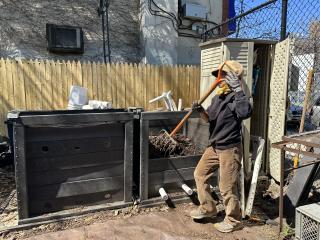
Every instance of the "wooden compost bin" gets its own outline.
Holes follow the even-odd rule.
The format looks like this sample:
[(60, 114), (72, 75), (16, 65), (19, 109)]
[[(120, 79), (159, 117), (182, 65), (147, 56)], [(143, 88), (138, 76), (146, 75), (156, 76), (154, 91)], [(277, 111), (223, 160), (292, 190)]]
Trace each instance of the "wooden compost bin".
[[(140, 198), (142, 202), (147, 202), (153, 198), (160, 201), (158, 191), (160, 187), (163, 187), (171, 193), (182, 192), (178, 177), (174, 170), (169, 162), (169, 158), (151, 158), (149, 155), (149, 136), (157, 135), (162, 128), (170, 132), (174, 128), (187, 112), (182, 111), (180, 112), (142, 112), (140, 118), (140, 179), (139, 184)], [(208, 144), (209, 131), (208, 130), (208, 125), (199, 119), (199, 113), (194, 113), (184, 127), (182, 131), (184, 135), (192, 139), (195, 144), (204, 149)], [(201, 154), (197, 155), (172, 157), (170, 159), (178, 171), (191, 188), (195, 186), (194, 177), (194, 170), (201, 157)]]
[(78, 111), (23, 112), (11, 113), (9, 119), (13, 135), (13, 146), (15, 150), (15, 163), (19, 224), (29, 222), (46, 213), (51, 213), (71, 208), (103, 204), (104, 208), (111, 208), (120, 207), (131, 201), (132, 195), (133, 113), (129, 113), (122, 110), (82, 110)]

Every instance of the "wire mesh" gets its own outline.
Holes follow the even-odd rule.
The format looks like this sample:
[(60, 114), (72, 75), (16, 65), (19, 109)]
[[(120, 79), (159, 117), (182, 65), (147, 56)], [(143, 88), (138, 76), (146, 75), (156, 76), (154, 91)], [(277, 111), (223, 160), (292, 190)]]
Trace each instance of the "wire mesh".
[[(287, 120), (287, 131), (290, 133), (313, 130), (320, 126), (320, 65), (319, 67), (320, 49), (320, 1), (306, 0), (302, 1), (292, 0), (288, 0), (287, 34), (292, 40), (292, 45), (290, 51), (291, 55), (289, 69), (289, 75), (288, 94), (289, 106)], [(304, 124), (300, 125), (304, 114), (305, 117)]]
[[(230, 37), (241, 38), (257, 39), (261, 39), (278, 40), (280, 37), (281, 13), (281, 1), (278, 0), (274, 2), (243, 17), (238, 18), (236, 21), (236, 29), (234, 33), (228, 36)], [(253, 1), (239, 0), (235, 2), (235, 8), (238, 15), (250, 10)]]
[(301, 239), (306, 240), (318, 240), (318, 225), (316, 221), (305, 215), (302, 215), (302, 224), (301, 235)]

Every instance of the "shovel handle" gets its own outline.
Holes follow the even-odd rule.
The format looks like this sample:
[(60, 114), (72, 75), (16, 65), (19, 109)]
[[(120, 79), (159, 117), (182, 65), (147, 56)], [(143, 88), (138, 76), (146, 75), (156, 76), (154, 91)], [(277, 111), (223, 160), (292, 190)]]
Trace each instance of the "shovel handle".
[[(209, 90), (201, 97), (198, 103), (201, 104), (205, 101), (208, 97), (215, 89), (222, 80), (221, 75), (223, 66), (225, 65), (225, 61), (220, 68), (219, 67), (218, 76), (211, 86)], [(194, 109), (191, 109), (184, 117), (170, 134), (170, 137), (172, 137), (182, 128), (184, 124), (192, 114), (194, 111)]]

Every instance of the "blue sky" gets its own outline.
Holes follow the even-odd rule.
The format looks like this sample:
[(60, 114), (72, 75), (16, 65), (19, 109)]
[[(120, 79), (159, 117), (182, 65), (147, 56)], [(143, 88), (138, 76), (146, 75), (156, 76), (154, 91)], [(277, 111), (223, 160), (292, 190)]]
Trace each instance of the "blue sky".
[[(288, 13), (287, 32), (298, 34), (301, 36), (306, 37), (308, 34), (310, 22), (316, 20), (320, 21), (320, 0), (288, 0)], [(265, 9), (258, 12), (249, 16), (241, 22), (242, 32), (239, 34), (248, 35), (258, 35), (262, 32), (269, 33), (264, 36), (268, 36), (272, 35), (276, 36), (278, 31), (280, 31), (281, 7), (281, 0), (278, 0), (278, 2), (269, 6), (273, 9)], [(244, 6), (244, 12), (267, 1), (265, 0), (243, 0)], [(239, 4), (242, 0), (236, 0), (236, 11), (239, 11)]]

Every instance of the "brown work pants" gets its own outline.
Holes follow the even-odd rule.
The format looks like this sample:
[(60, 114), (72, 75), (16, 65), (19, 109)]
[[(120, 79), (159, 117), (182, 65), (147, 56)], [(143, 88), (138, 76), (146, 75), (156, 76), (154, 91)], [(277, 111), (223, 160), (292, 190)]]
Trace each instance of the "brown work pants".
[(238, 193), (238, 185), (237, 187), (238, 178), (241, 167), (241, 162), (242, 154), (240, 144), (238, 146), (224, 150), (219, 150), (209, 146), (205, 151), (195, 170), (194, 175), (197, 187), (198, 195), (200, 206), (205, 212), (217, 212), (216, 206), (211, 195), (208, 179), (214, 174), (212, 173), (220, 167), (220, 171), (219, 188), (222, 196), (226, 214), (225, 220), (229, 221), (231, 223), (237, 223), (241, 217)]

